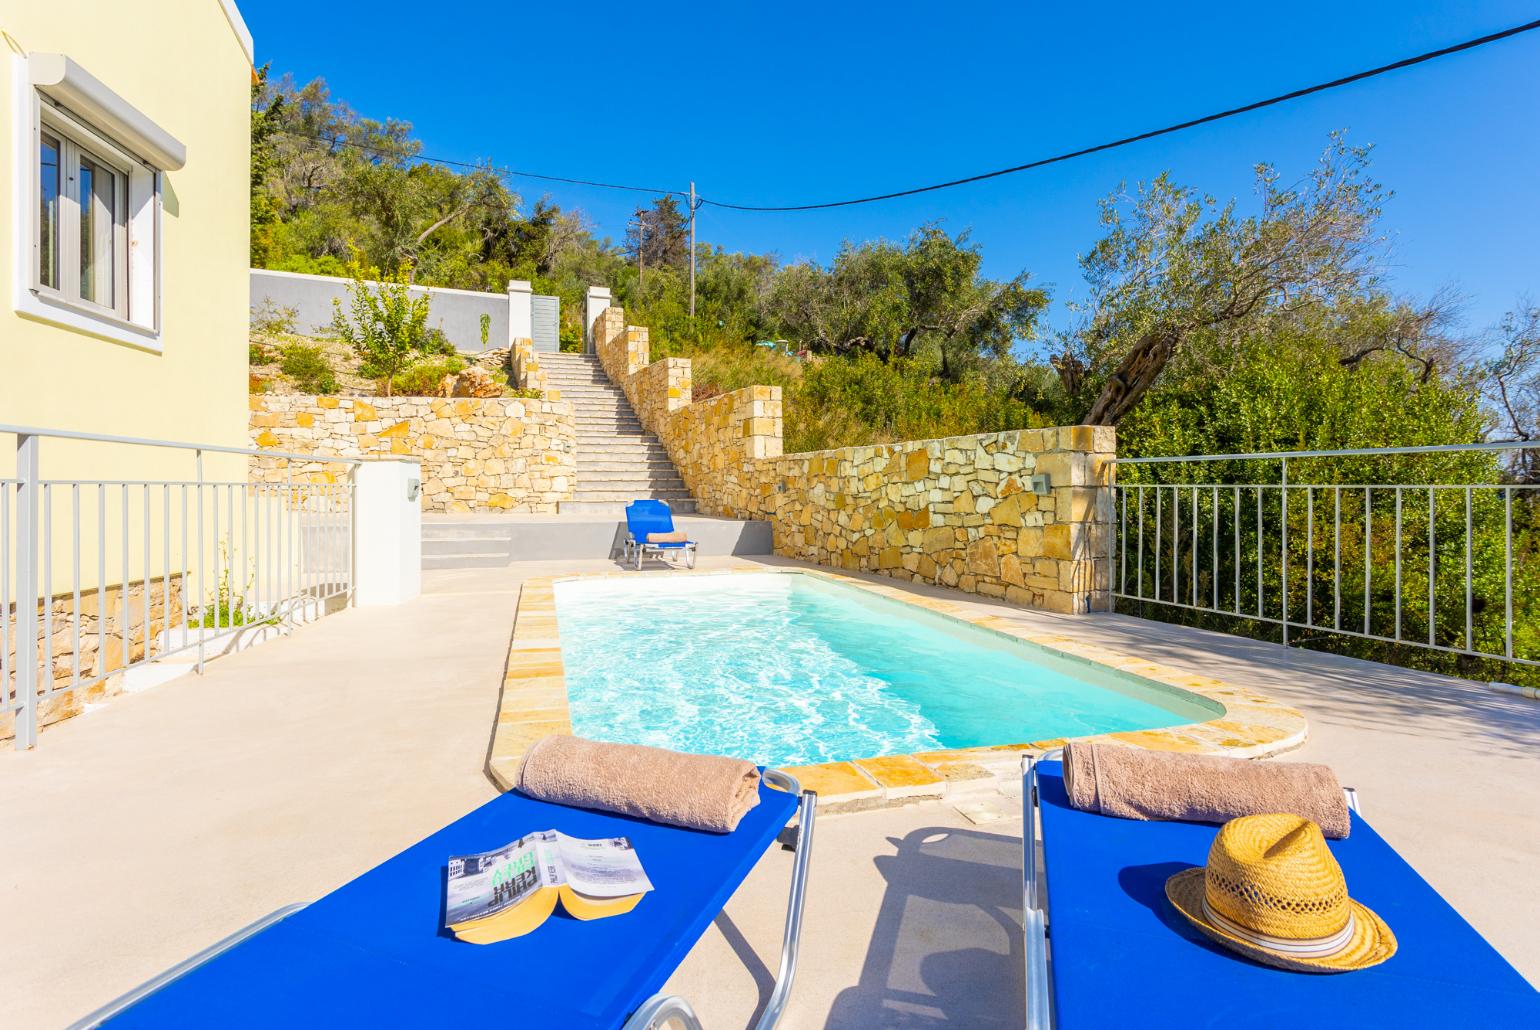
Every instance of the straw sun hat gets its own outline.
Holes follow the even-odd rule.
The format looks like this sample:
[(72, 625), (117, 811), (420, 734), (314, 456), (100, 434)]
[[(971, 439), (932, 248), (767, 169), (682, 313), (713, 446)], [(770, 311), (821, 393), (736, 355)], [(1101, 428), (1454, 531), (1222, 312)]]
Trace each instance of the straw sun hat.
[(1166, 895), (1178, 912), (1216, 942), (1261, 963), (1283, 969), (1313, 972), (1342, 972), (1378, 965), (1396, 953), (1394, 933), (1374, 912), (1349, 897), (1343, 875), (1317, 824), (1294, 814), (1260, 814), (1233, 819), (1221, 827), (1209, 853), (1206, 866), (1182, 871), (1166, 881)]

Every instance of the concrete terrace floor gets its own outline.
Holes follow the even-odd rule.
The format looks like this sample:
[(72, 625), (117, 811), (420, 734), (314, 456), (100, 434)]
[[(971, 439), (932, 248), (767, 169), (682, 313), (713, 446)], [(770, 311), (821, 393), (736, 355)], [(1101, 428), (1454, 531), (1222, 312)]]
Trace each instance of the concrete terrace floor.
[[(285, 903), (316, 898), (495, 795), (483, 768), (519, 585), (525, 577), (614, 568), (594, 560), (428, 573), (423, 597), (400, 608), (345, 610), (280, 641), (209, 664), (207, 672), (127, 696), (45, 731), (33, 753), (0, 753), (0, 955), (5, 955), (6, 1027), (54, 1027), (75, 1019), (159, 971)], [(1255, 687), (1307, 712), (1313, 736), (1293, 757), (1329, 762), (1354, 787), (1375, 826), (1534, 983), (1540, 983), (1540, 877), (1540, 704), (1473, 688), (1458, 681), (1113, 615), (1070, 618), (1027, 612), (938, 589), (914, 589), (1147, 657), (1170, 666)], [(1022, 1009), (1019, 797), (985, 798), (1001, 818), (975, 826), (945, 801), (819, 818), (799, 977), (783, 1027), (1020, 1026)], [(767, 855), (671, 981), (713, 1028), (746, 1026), (769, 991), (778, 957), (790, 855), (776, 849)], [(102, 892), (43, 889), (71, 883), (108, 885)], [(702, 568), (750, 563), (741, 559), (702, 559)]]

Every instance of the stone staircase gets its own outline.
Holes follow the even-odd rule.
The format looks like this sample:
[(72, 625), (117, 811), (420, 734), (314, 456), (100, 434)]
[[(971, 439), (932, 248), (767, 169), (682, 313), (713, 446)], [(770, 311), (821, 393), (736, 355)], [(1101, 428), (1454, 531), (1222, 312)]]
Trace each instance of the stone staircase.
[(573, 501), (560, 504), (561, 513), (619, 513), (630, 500), (649, 498), (665, 500), (676, 514), (694, 513), (696, 504), (660, 442), (643, 427), (621, 389), (610, 382), (595, 356), (569, 353), (542, 353), (539, 360), (551, 387), (573, 405), (577, 436), (577, 473)]

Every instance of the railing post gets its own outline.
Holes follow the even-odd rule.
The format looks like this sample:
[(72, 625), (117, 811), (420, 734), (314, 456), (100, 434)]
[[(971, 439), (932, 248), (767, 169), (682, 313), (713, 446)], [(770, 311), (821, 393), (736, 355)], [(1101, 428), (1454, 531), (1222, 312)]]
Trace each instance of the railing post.
[[(195, 456), (197, 491), (197, 526), (196, 530), (197, 566), (197, 585), (199, 604), (199, 624), (195, 629), (197, 641), (197, 655), (196, 672), (201, 675), (204, 671), (205, 659), (205, 628), (202, 624), (207, 613), (204, 600), (207, 596), (205, 586), (204, 569), (206, 557), (204, 533), (204, 482), (203, 453), (202, 449), (195, 449)], [(218, 617), (216, 605), (216, 626)]]
[(1282, 642), (1285, 647), (1289, 645), (1290, 629), (1289, 622), (1288, 565), (1289, 549), (1288, 490), (1289, 486), (1288, 467), (1288, 458), (1284, 457), (1282, 461), (1281, 484), (1282, 557), (1281, 564), (1281, 590)]
[(36, 746), (38, 727), (38, 697), (40, 657), (38, 645), (39, 571), (41, 559), (41, 527), (39, 522), (40, 466), (39, 457), (40, 437), (33, 435), (17, 435), (17, 476), (18, 480), (16, 609), (17, 619), (16, 689), (21, 705), (16, 724), (15, 746), (18, 751)]
[(349, 466), (348, 537), (346, 547), (347, 577), (347, 606), (356, 606), (356, 559), (358, 543), (358, 465)]

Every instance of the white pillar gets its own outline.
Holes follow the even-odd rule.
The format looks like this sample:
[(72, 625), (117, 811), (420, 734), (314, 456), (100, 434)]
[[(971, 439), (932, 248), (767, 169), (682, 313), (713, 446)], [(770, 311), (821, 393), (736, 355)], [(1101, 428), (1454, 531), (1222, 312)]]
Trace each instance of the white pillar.
[(532, 287), (530, 281), (510, 280), (507, 287), (508, 301), (508, 337), (507, 346), (511, 347), (515, 339), (532, 339)]
[(362, 606), (399, 604), (419, 596), (421, 584), (421, 468), (416, 461), (368, 461), (355, 468), (355, 509), (354, 513), (355, 603)]
[(590, 285), (587, 292), (585, 316), (585, 353), (595, 353), (594, 324), (598, 317), (611, 306), (611, 293), (610, 288)]

